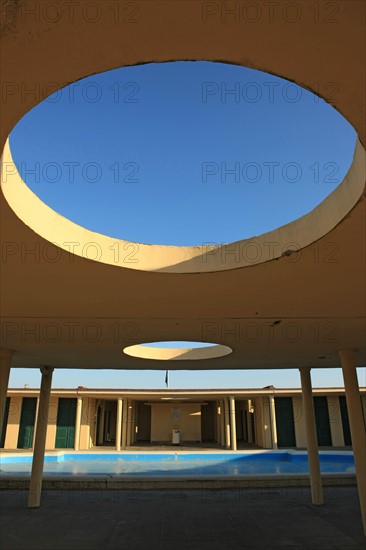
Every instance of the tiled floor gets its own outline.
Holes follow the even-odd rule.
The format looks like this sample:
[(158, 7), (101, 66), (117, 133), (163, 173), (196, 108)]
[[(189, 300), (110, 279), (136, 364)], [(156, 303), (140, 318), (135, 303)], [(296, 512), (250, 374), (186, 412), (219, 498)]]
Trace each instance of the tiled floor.
[(241, 549), (284, 550), (306, 549), (311, 550), (365, 550), (365, 539), (363, 535), (356, 487), (333, 487), (325, 488), (326, 505), (319, 507), (311, 506), (309, 488), (293, 488), (287, 489), (260, 489), (172, 491), (44, 491), (41, 509), (26, 509), (26, 493), (22, 491), (5, 491), (1, 493), (0, 544), (1, 550), (77, 550), (81, 549), (164, 550), (237, 550)]

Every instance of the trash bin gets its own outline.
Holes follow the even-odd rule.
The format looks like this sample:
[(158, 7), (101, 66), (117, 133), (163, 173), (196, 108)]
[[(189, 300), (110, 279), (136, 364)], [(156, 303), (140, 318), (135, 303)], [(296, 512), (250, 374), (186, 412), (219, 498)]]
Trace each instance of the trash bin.
[(179, 445), (180, 443), (180, 430), (178, 429), (173, 429), (172, 432), (172, 444), (175, 445)]

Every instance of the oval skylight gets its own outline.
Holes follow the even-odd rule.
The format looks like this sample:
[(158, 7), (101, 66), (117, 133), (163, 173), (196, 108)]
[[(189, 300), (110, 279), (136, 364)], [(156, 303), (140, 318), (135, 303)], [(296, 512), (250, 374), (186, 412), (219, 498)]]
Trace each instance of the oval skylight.
[(152, 342), (129, 346), (123, 349), (123, 353), (136, 358), (158, 360), (197, 360), (212, 359), (224, 356), (232, 353), (232, 349), (228, 346), (204, 342), (176, 341), (165, 341), (163, 342)]
[(353, 129), (341, 115), (316, 95), (281, 78), (258, 71), (227, 64), (207, 62), (174, 62), (127, 67), (96, 75), (70, 85), (51, 96), (26, 115), (12, 131), (10, 142), (14, 161), (22, 178), (38, 197), (58, 213), (79, 225), (104, 235), (139, 243), (185, 246), (228, 243), (264, 233), (290, 222), (309, 212), (330, 194), (343, 179), (352, 161), (356, 137)]

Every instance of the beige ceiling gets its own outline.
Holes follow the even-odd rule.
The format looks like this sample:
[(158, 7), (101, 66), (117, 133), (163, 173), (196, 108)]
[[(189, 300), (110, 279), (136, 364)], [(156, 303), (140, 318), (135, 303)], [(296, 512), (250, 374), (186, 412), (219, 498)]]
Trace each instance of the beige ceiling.
[[(174, 340), (215, 342), (233, 348), (233, 354), (204, 361), (183, 359), (169, 362), (169, 368), (295, 368), (300, 366), (325, 367), (339, 366), (338, 349), (356, 348), (358, 365), (366, 365), (366, 344), (364, 151), (360, 144), (354, 165), (342, 188), (301, 227), (286, 226), (286, 230), (271, 236), (280, 243), (300, 242), (301, 251), (296, 254), (274, 257), (256, 265), (225, 266), (224, 271), (176, 273), (133, 269), (90, 260), (49, 244), (56, 222), (45, 223), (46, 213), (39, 214), (32, 201), (24, 198), (22, 188), (3, 180), (4, 195), (1, 199), (1, 236), (2, 246), (1, 283), (2, 347), (15, 350), (13, 366), (37, 366), (41, 364), (67, 368), (167, 368), (167, 362), (130, 357), (122, 353), (123, 347), (144, 342)], [(14, 124), (42, 98), (42, 94), (24, 94), (26, 88), (54, 92), (56, 82), (59, 87), (89, 75), (121, 66), (152, 61), (199, 59), (225, 61), (260, 69), (282, 76), (325, 96), (331, 82), (338, 90), (332, 102), (358, 132), (361, 144), (365, 145), (365, 3), (349, 0), (337, 2), (339, 9), (334, 22), (325, 22), (330, 15), (322, 10), (316, 23), (308, 2), (297, 2), (301, 9), (300, 21), (289, 23), (280, 9), (270, 24), (264, 12), (257, 22), (251, 24), (240, 18), (223, 20), (220, 13), (203, 19), (201, 2), (138, 2), (138, 21), (131, 23), (122, 18), (117, 25), (106, 2), (101, 4), (102, 16), (94, 25), (76, 8), (73, 23), (67, 15), (56, 24), (41, 16), (38, 22), (21, 12), (22, 1), (6, 3), (15, 7), (4, 24), (1, 53), (2, 105), (1, 128), (2, 148)], [(57, 228), (62, 233), (63, 221)]]

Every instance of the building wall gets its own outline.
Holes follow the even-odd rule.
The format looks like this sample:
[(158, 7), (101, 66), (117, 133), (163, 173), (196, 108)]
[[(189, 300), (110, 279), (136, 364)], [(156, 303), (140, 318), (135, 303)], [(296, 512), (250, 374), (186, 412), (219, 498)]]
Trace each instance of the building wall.
[(263, 448), (272, 448), (273, 446), (271, 422), (270, 411), (270, 406), (269, 397), (261, 397), (262, 414), (263, 422)]
[[(201, 441), (201, 404), (193, 403), (179, 403), (175, 404), (171, 403), (151, 403), (151, 441), (171, 441), (173, 427), (181, 430), (181, 441)], [(272, 448), (272, 432), (270, 419), (269, 396), (256, 396), (254, 400), (256, 445), (263, 448)], [(85, 396), (82, 400), (82, 407), (79, 450), (87, 450), (95, 445), (96, 427), (96, 412), (97, 398)], [(23, 395), (11, 395), (9, 413), (4, 449), (16, 449), (17, 445), (23, 398)], [(332, 445), (336, 447), (344, 446), (343, 429), (338, 394), (332, 394), (327, 396)], [(306, 440), (305, 423), (302, 408), (302, 398), (300, 394), (292, 396), (296, 444), (296, 448), (306, 448)], [(48, 416), (48, 425), (46, 439), (46, 449), (52, 451), (55, 447), (57, 412), (59, 398), (51, 394)], [(362, 395), (362, 405), (366, 424), (366, 396)], [(115, 409), (116, 400), (111, 399), (106, 401), (106, 406)], [(175, 409), (179, 409), (180, 413), (173, 417), (171, 412)], [(38, 409), (37, 415), (42, 414)], [(24, 398), (30, 395), (25, 393)], [(115, 419), (112, 420), (113, 428)]]
[(21, 415), (22, 400), (22, 396), (12, 396), (10, 401), (8, 421), (4, 446), (5, 449), (17, 449), (17, 444), (19, 431), (19, 427)]
[[(59, 398), (51, 395), (48, 414), (48, 423), (46, 437), (46, 450), (50, 450), (55, 449), (56, 429), (58, 404)], [(38, 414), (42, 414), (40, 409)]]
[(254, 405), (255, 423), (256, 441), (256, 445), (263, 448), (272, 448), (272, 438), (270, 421), (269, 402), (268, 397), (259, 397), (259, 396), (255, 398)]
[[(172, 430), (176, 428), (180, 429), (181, 437), (181, 441), (201, 441), (201, 404), (189, 403), (185, 404), (179, 403), (175, 406), (170, 403), (166, 404), (153, 403), (151, 413), (151, 441), (171, 441), (172, 437)], [(174, 414), (174, 409), (181, 411)]]
[(328, 396), (327, 400), (328, 402), (329, 419), (332, 441), (332, 446), (344, 446), (343, 426), (342, 425), (341, 415), (339, 401), (339, 396)]
[(94, 446), (96, 445), (96, 441), (97, 419), (97, 401), (99, 401), (95, 398), (89, 398), (89, 418), (90, 424), (89, 435), (90, 447)]
[(90, 397), (83, 397), (82, 402), (81, 420), (80, 435), (79, 446), (80, 450), (85, 450), (89, 449), (92, 445), (91, 436), (91, 431), (93, 427), (95, 410), (92, 405)]
[[(344, 442), (343, 429), (338, 395), (328, 395), (327, 398), (331, 435), (332, 439), (332, 446), (336, 447), (340, 447), (344, 446)], [(305, 421), (302, 406), (302, 396), (293, 396), (293, 405), (296, 441), (296, 446), (299, 448), (306, 448), (306, 440)]]

